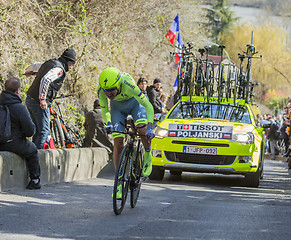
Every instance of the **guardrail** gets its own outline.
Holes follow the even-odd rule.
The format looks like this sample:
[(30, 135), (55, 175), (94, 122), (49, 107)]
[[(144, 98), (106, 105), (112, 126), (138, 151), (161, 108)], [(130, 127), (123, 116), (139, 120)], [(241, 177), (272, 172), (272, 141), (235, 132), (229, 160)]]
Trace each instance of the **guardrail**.
[[(108, 152), (103, 148), (77, 148), (75, 149), (63, 149), (43, 150), (39, 150), (39, 157), (41, 172), (41, 180), (42, 184), (62, 182), (69, 182), (77, 180), (83, 180), (91, 178), (96, 178), (99, 172), (108, 164), (109, 158)], [(5, 191), (17, 189), (24, 189), (28, 183), (29, 179), (27, 170), (25, 160), (16, 154), (10, 152), (0, 151), (0, 191)]]

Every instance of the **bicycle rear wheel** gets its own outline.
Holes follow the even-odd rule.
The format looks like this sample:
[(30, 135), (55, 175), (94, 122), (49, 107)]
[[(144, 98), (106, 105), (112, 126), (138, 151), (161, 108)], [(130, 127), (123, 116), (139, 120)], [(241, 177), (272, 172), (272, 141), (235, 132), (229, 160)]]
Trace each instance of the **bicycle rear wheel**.
[[(120, 157), (118, 166), (116, 171), (115, 172), (115, 178), (113, 192), (113, 208), (116, 215), (122, 214), (121, 213), (124, 207), (127, 197), (129, 187), (130, 175), (130, 161), (132, 157), (132, 148), (131, 150), (128, 144), (124, 147)], [(117, 199), (117, 194), (118, 188), (121, 184), (122, 191), (122, 195), (121, 199)]]
[(130, 204), (133, 209), (135, 207), (139, 196), (141, 184), (141, 180), (143, 161), (143, 147), (141, 141), (139, 141), (136, 151), (135, 161), (133, 162), (132, 175), (131, 184), (130, 182), (131, 195)]
[(63, 130), (60, 123), (57, 119), (52, 119), (50, 123), (50, 129), (53, 140), (56, 148), (65, 147), (65, 144)]

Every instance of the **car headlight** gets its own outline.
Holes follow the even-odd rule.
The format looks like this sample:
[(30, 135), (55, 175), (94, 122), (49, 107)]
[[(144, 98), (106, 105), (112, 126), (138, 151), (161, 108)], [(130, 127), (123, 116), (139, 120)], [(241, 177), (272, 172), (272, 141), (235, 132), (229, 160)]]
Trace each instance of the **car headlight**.
[(168, 130), (160, 127), (158, 125), (155, 132), (155, 134), (156, 136), (154, 137), (159, 138), (163, 138), (168, 136)]
[(249, 133), (242, 133), (234, 134), (233, 136), (233, 140), (239, 142), (241, 144), (253, 144), (254, 142), (254, 136), (252, 132), (247, 132)]

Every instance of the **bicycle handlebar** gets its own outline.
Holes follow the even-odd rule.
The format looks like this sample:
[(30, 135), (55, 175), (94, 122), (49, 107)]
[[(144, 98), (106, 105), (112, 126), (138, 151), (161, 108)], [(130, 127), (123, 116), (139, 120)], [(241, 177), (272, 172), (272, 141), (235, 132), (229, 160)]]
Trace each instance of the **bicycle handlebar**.
[[(143, 125), (139, 127), (138, 127), (134, 125), (133, 124), (134, 129), (131, 131), (124, 132), (118, 131), (112, 131), (108, 133), (111, 134), (115, 132), (116, 133), (127, 134), (131, 135), (133, 134), (137, 136), (146, 136), (144, 135), (138, 134), (137, 135), (136, 130), (139, 129), (146, 127), (146, 124)], [(127, 124), (123, 124), (122, 122), (120, 122), (122, 126), (124, 126), (126, 130), (127, 129), (129, 128), (125, 125)]]
[(136, 136), (142, 136), (140, 137), (145, 136), (147, 135), (135, 133), (134, 131), (123, 132), (119, 131), (112, 131), (107, 134), (117, 133), (124, 134), (132, 135), (132, 134)]

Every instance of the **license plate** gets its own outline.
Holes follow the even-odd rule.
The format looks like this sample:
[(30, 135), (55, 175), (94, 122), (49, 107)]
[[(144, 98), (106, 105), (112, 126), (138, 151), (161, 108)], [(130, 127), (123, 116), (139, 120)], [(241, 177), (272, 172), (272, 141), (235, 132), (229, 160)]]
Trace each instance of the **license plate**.
[(195, 147), (183, 146), (183, 152), (185, 153), (196, 154), (213, 155), (217, 155), (217, 148), (198, 147)]

